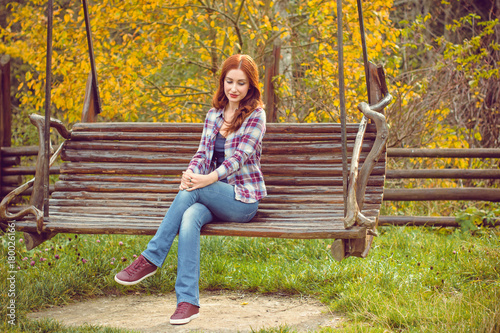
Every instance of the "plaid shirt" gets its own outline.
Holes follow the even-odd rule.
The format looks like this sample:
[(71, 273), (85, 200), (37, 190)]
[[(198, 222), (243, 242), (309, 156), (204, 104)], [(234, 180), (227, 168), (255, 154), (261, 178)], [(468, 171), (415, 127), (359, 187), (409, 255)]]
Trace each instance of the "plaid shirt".
[(267, 195), (267, 193), (260, 164), (260, 160), (262, 148), (262, 141), (266, 128), (266, 117), (265, 112), (262, 108), (258, 108), (251, 113), (244, 121), (239, 130), (227, 136), (225, 146), (225, 160), (219, 168), (215, 169), (215, 164), (212, 160), (216, 137), (224, 122), (223, 115), (223, 110), (218, 110), (214, 108), (208, 112), (206, 117), (198, 151), (192, 158), (188, 168), (195, 173), (202, 174), (207, 174), (215, 170), (218, 174), (218, 180), (226, 178), (228, 183), (235, 186), (235, 199), (247, 203), (252, 203), (258, 201)]

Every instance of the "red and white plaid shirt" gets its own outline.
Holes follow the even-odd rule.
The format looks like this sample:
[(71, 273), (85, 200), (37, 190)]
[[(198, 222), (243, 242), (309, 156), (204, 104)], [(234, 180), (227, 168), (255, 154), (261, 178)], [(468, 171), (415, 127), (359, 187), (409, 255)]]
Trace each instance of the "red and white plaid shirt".
[(223, 115), (223, 110), (218, 110), (214, 108), (208, 112), (206, 117), (198, 151), (192, 158), (188, 168), (195, 173), (202, 174), (207, 174), (215, 170), (218, 174), (218, 180), (226, 178), (228, 183), (235, 186), (235, 199), (247, 203), (252, 203), (260, 200), (267, 195), (266, 189), (260, 163), (262, 148), (262, 140), (266, 130), (266, 116), (265, 112), (262, 108), (258, 108), (251, 113), (244, 121), (241, 127), (235, 132), (228, 135), (225, 144), (225, 160), (219, 168), (215, 169), (215, 164), (212, 160), (215, 144), (216, 137), (224, 122)]

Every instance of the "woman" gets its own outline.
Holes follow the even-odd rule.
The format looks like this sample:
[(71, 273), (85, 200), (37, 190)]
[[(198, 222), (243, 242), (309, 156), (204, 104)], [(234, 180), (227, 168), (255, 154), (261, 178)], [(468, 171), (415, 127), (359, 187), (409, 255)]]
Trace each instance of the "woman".
[(260, 166), (262, 142), (266, 127), (266, 119), (258, 83), (258, 69), (252, 57), (237, 54), (230, 57), (223, 63), (218, 89), (213, 98), (213, 107), (207, 114), (199, 147), (181, 178), (180, 190), (166, 214), (160, 226), (144, 252), (129, 266), (115, 276), (116, 282), (125, 285), (133, 285), (154, 274), (158, 267), (162, 266), (177, 233), (179, 234), (178, 249), (178, 264), (176, 284), (177, 308), (170, 320), (170, 324), (185, 324), (199, 316), (200, 237), (201, 227), (215, 219), (234, 222), (249, 222), (257, 212), (259, 201), (267, 194)]

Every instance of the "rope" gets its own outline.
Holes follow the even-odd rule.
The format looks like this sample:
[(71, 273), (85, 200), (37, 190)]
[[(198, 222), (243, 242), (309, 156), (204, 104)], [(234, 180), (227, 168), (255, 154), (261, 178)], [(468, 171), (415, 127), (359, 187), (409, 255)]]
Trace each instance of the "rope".
[[(45, 99), (45, 132), (44, 143), (46, 152), (50, 152), (50, 121), (51, 93), (52, 73), (51, 69), (52, 57), (52, 42), (53, 20), (53, 0), (48, 0), (47, 17), (47, 40), (46, 63), (46, 76)], [(49, 216), (49, 207), (48, 203), (50, 194), (49, 187), (49, 174), (50, 154), (46, 153), (47, 158), (42, 162), (43, 188), (43, 199), (44, 197), (43, 206), (44, 216)]]
[(337, 0), (337, 6), (338, 44), (338, 69), (339, 91), (341, 122), (341, 134), (342, 156), (343, 191), (344, 201), (344, 216), (346, 215), (347, 211), (348, 176), (347, 151), (346, 124), (345, 90), (344, 73), (343, 46), (343, 34), (342, 11), (342, 0)]
[(368, 99), (368, 104), (372, 103), (371, 99), (370, 84), (370, 76), (368, 60), (366, 41), (365, 35), (364, 22), (361, 0), (357, 0), (357, 4), (359, 20), (360, 32), (362, 45), (363, 61), (364, 59), (365, 76), (367, 89)]

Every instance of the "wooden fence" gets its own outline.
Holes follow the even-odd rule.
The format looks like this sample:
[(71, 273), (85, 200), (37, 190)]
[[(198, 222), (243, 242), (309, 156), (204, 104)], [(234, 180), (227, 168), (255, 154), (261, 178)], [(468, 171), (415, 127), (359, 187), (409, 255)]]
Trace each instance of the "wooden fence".
[[(496, 188), (463, 187), (449, 188), (386, 188), (384, 190), (384, 201), (481, 201), (500, 202), (500, 189)], [(500, 179), (500, 169), (422, 169), (386, 170), (386, 180), (421, 179), (456, 179), (495, 180)], [(388, 148), (387, 153), (388, 159), (395, 158), (450, 158), (467, 159), (476, 158), (484, 160), (488, 158), (495, 159), (500, 159), (500, 149), (483, 148), (479, 149), (422, 149), (400, 148)], [(458, 227), (460, 223), (456, 217), (450, 216), (380, 216), (378, 225), (396, 225)], [(500, 219), (497, 219), (492, 225), (500, 225)]]
[[(33, 165), (25, 166), (21, 165), (21, 160), (24, 158), (32, 157), (36, 158), (38, 151), (38, 146), (28, 146), (24, 147), (1, 147), (1, 174), (0, 193), (2, 197), (4, 196), (24, 182), (35, 176), (35, 166)], [(50, 174), (60, 174), (59, 166), (55, 166), (50, 169)], [(27, 196), (31, 194), (31, 188), (26, 191)], [(53, 189), (53, 184), (51, 187), (51, 193)], [(57, 147), (53, 148), (57, 150)]]
[[(425, 201), (448, 200), (479, 201), (485, 201), (500, 202), (500, 189), (492, 188), (459, 187), (457, 188), (395, 189), (387, 188), (384, 191), (384, 200), (389, 201)], [(489, 179), (500, 179), (500, 169), (422, 169), (400, 170), (387, 170), (386, 179)], [(389, 148), (387, 151), (387, 158), (413, 158), (417, 157), (426, 158), (477, 158), (484, 159), (489, 158), (500, 159), (500, 149), (422, 149), (400, 148)]]

